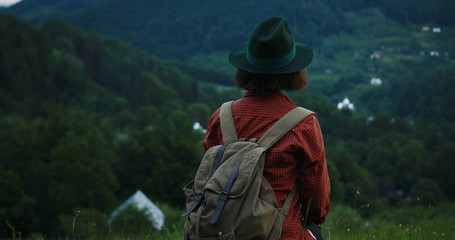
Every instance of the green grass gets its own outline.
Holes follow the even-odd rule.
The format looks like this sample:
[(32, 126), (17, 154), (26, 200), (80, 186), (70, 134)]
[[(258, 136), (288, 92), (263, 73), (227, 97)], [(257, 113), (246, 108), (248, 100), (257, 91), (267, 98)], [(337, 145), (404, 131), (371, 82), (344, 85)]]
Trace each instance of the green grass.
[[(377, 213), (372, 217), (364, 218), (359, 214), (368, 214), (369, 209), (366, 205), (359, 207), (356, 212), (351, 207), (341, 206), (334, 206), (326, 221), (322, 226), (324, 239), (328, 240), (383, 239), (397, 240), (404, 239), (455, 239), (455, 203), (442, 206), (422, 206), (408, 207), (393, 209), (374, 209)], [(173, 224), (169, 227), (165, 227), (163, 231), (154, 239), (171, 240), (183, 239), (183, 220), (179, 223)]]
[[(361, 206), (354, 210), (350, 207), (338, 205), (333, 207), (328, 217), (322, 227), (324, 239), (340, 240), (349, 239), (388, 239), (392, 240), (407, 239), (455, 239), (455, 203), (439, 206), (421, 206), (407, 207), (392, 209), (376, 209), (372, 206), (367, 205)], [(171, 240), (182, 239), (183, 233), (183, 221), (165, 228), (158, 239)], [(378, 212), (372, 217), (363, 217), (360, 215), (368, 215), (370, 211)]]
[[(374, 206), (366, 205), (360, 206), (353, 210), (353, 208), (340, 205), (333, 206), (331, 211), (324, 224), (321, 226), (324, 238), (325, 240), (384, 239), (396, 240), (405, 239), (455, 239), (455, 202), (438, 206), (420, 206), (406, 207), (391, 209), (375, 209)], [(183, 227), (185, 220), (179, 217), (183, 210), (175, 209), (165, 205), (160, 205), (160, 207), (166, 215), (166, 221), (162, 231), (149, 231), (141, 232), (127, 231), (138, 227), (131, 226), (129, 222), (124, 223), (125, 231), (129, 234), (115, 234), (111, 232), (107, 234), (96, 234), (103, 231), (94, 229), (89, 231), (80, 227), (88, 228), (86, 226), (101, 227), (89, 222), (81, 222), (84, 216), (82, 210), (75, 222), (76, 236), (78, 232), (92, 232), (79, 239), (111, 239), (115, 240), (119, 239), (164, 240), (179, 240), (183, 239)], [(18, 233), (10, 239), (49, 239), (49, 237), (41, 234), (33, 234), (27, 238), (21, 238)], [(57, 239), (70, 239), (71, 233), (66, 237), (55, 238)], [(374, 215), (371, 217), (362, 217), (362, 216)], [(371, 214), (374, 210), (375, 214)]]
[(322, 225), (324, 239), (393, 239), (455, 239), (455, 208), (455, 204), (442, 207), (425, 207), (421, 206), (406, 208), (402, 208), (391, 210), (387, 209), (381, 210), (378, 214), (371, 218), (364, 218), (360, 217), (359, 213), (349, 208), (338, 206), (333, 208), (325, 224)]

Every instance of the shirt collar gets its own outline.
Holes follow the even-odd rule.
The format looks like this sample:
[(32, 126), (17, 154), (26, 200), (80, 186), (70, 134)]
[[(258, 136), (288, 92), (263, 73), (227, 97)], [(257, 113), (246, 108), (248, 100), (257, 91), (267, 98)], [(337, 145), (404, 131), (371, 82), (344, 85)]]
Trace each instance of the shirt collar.
[(268, 95), (256, 93), (255, 92), (247, 91), (244, 95), (245, 98), (254, 97), (265, 97), (278, 100), (281, 101), (285, 101), (295, 105), (295, 104), (288, 96), (281, 92), (269, 94)]

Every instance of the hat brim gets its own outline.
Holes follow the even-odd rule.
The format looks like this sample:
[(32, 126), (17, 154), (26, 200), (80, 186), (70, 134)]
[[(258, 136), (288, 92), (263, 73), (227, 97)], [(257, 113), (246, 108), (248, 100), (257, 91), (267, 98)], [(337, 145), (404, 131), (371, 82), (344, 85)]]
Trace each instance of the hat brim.
[(296, 72), (303, 69), (308, 66), (311, 62), (313, 58), (313, 52), (311, 48), (304, 44), (300, 43), (295, 43), (296, 55), (292, 62), (283, 67), (278, 68), (274, 69), (267, 68), (267, 69), (262, 68), (258, 68), (249, 63), (247, 59), (247, 54), (248, 42), (242, 44), (230, 52), (229, 57), (229, 62), (234, 66), (240, 69), (244, 70), (248, 72), (264, 74), (284, 74), (289, 73)]

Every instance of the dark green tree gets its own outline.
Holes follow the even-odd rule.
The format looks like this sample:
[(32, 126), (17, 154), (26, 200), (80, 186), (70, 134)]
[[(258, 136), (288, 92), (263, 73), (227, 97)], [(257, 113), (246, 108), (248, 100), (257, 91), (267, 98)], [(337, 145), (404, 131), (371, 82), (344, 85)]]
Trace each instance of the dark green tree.
[[(345, 191), (343, 194), (345, 198), (344, 202), (353, 206), (354, 202), (358, 205), (354, 206), (357, 208), (364, 204), (377, 204), (378, 190), (376, 185), (372, 181), (367, 171), (356, 163), (355, 159), (345, 147), (341, 146), (334, 146), (332, 147), (327, 147), (326, 150), (327, 160), (333, 162), (339, 174), (339, 180), (344, 185)], [(357, 192), (361, 193), (361, 198), (357, 199), (358, 196)]]

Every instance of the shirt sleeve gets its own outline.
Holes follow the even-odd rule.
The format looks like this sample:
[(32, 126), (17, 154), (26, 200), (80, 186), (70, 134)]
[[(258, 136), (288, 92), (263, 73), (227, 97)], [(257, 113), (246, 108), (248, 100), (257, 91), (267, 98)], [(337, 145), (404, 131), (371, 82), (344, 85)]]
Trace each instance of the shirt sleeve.
[(217, 109), (212, 115), (209, 121), (206, 135), (203, 141), (203, 145), (205, 150), (207, 151), (210, 147), (221, 144), (222, 142), (222, 138), (220, 126), (220, 120), (219, 113), (220, 109)]
[(305, 222), (310, 223), (322, 224), (329, 212), (331, 207), (330, 196), (330, 184), (326, 160), (323, 138), (319, 123), (315, 115), (312, 115), (308, 117), (300, 124), (301, 144), (303, 151), (299, 177), (300, 193), (300, 199), (302, 199), (302, 215), (305, 220)]

